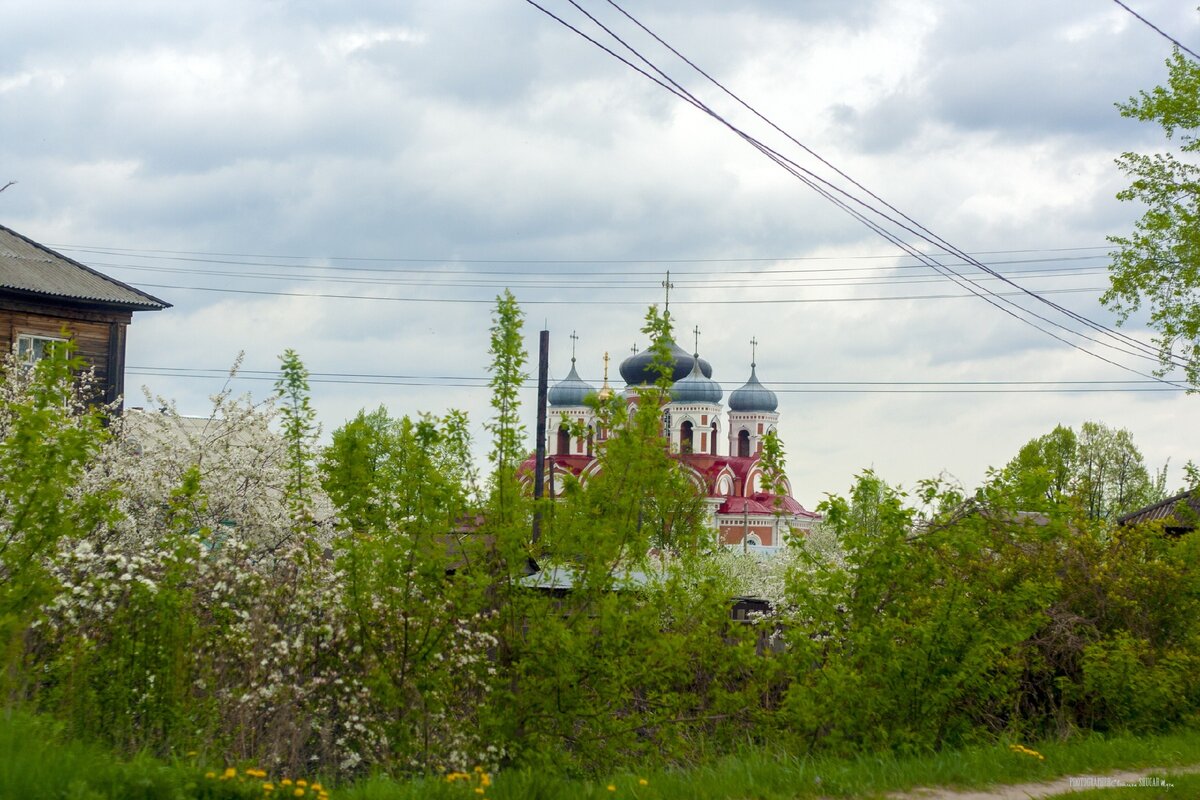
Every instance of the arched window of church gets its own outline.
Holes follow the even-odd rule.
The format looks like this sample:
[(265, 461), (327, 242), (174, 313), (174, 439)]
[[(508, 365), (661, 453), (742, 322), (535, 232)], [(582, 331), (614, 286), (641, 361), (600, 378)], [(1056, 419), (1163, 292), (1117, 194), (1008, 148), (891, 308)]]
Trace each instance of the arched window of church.
[(691, 454), (693, 451), (693, 438), (694, 434), (692, 421), (684, 421), (681, 426), (680, 433), (680, 452), (686, 454)]
[(750, 434), (748, 430), (742, 429), (738, 435), (738, 457), (750, 457)]
[(749, 534), (745, 540), (745, 544), (750, 547), (756, 547), (761, 546), (761, 542), (758, 537), (754, 534)]
[(560, 425), (557, 436), (556, 454), (570, 455), (570, 433), (569, 428), (565, 425)]
[(710, 455), (717, 456), (717, 440), (718, 430), (716, 422), (714, 421), (711, 426), (710, 443), (709, 450), (710, 448)]

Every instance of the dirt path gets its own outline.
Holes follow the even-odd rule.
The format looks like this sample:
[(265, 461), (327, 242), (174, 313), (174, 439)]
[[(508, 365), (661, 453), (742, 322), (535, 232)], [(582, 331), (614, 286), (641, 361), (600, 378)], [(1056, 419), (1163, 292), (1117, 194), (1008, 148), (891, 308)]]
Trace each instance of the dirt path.
[(1200, 773), (1200, 764), (1191, 766), (1150, 768), (1141, 770), (1113, 772), (1100, 775), (1066, 776), (1052, 781), (998, 786), (980, 790), (918, 789), (886, 795), (891, 800), (1028, 800), (1058, 796), (1099, 788), (1128, 786), (1133, 788), (1153, 774), (1174, 773)]

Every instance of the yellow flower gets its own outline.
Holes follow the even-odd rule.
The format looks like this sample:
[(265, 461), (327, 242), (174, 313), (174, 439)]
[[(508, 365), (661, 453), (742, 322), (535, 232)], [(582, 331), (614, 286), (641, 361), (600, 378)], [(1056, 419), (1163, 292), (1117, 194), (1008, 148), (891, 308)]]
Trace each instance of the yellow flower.
[(614, 784), (610, 784), (606, 787), (609, 792), (615, 792), (616, 788)]
[(313, 791), (320, 792), (322, 791), (322, 785), (318, 782), (314, 782), (310, 787)]
[(292, 781), (287, 778), (285, 778), (280, 781), (280, 785), (283, 786), (288, 786), (292, 785)]
[(484, 773), (480, 775), (480, 782), (481, 786), (486, 787), (491, 786), (491, 779), (489, 774)]
[(216, 776), (215, 772), (210, 771), (205, 774), (205, 778), (210, 779), (214, 779), (217, 777)]
[(236, 769), (232, 767), (228, 767), (224, 772), (221, 779), (229, 779), (235, 777), (237, 773)]
[(262, 787), (265, 792), (270, 792), (274, 791), (275, 787), (273, 783), (267, 782), (268, 783), (263, 783)]
[(297, 780), (295, 785), (299, 787), (305, 787), (308, 785), (306, 780), (302, 779), (298, 780)]
[(484, 789), (480, 787), (476, 787), (473, 791), (477, 794), (481, 795), (484, 794)]
[(186, 757), (194, 757), (198, 755), (198, 751), (189, 751), (186, 753)]
[(649, 782), (648, 780), (644, 778), (640, 778), (638, 782), (640, 786), (647, 786)]
[(302, 788), (296, 788), (293, 792), (294, 797), (303, 797), (305, 794), (305, 790)]

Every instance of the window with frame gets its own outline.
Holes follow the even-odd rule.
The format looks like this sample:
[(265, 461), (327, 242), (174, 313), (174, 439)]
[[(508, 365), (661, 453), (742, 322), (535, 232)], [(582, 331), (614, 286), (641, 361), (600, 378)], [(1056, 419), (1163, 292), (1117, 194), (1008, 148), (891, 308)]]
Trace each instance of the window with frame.
[(28, 365), (32, 365), (50, 354), (53, 345), (66, 343), (66, 339), (59, 337), (54, 337), (31, 334), (19, 334), (14, 344), (14, 349), (19, 360)]

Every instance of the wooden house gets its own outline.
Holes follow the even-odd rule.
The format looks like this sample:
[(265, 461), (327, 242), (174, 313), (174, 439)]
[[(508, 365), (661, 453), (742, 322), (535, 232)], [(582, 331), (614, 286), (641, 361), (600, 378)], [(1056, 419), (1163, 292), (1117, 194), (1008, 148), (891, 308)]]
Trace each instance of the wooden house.
[(112, 278), (0, 225), (0, 344), (30, 364), (41, 357), (50, 343), (70, 339), (76, 345), (76, 353), (94, 367), (104, 402), (112, 402), (123, 396), (127, 328), (135, 311), (168, 309), (170, 304)]

